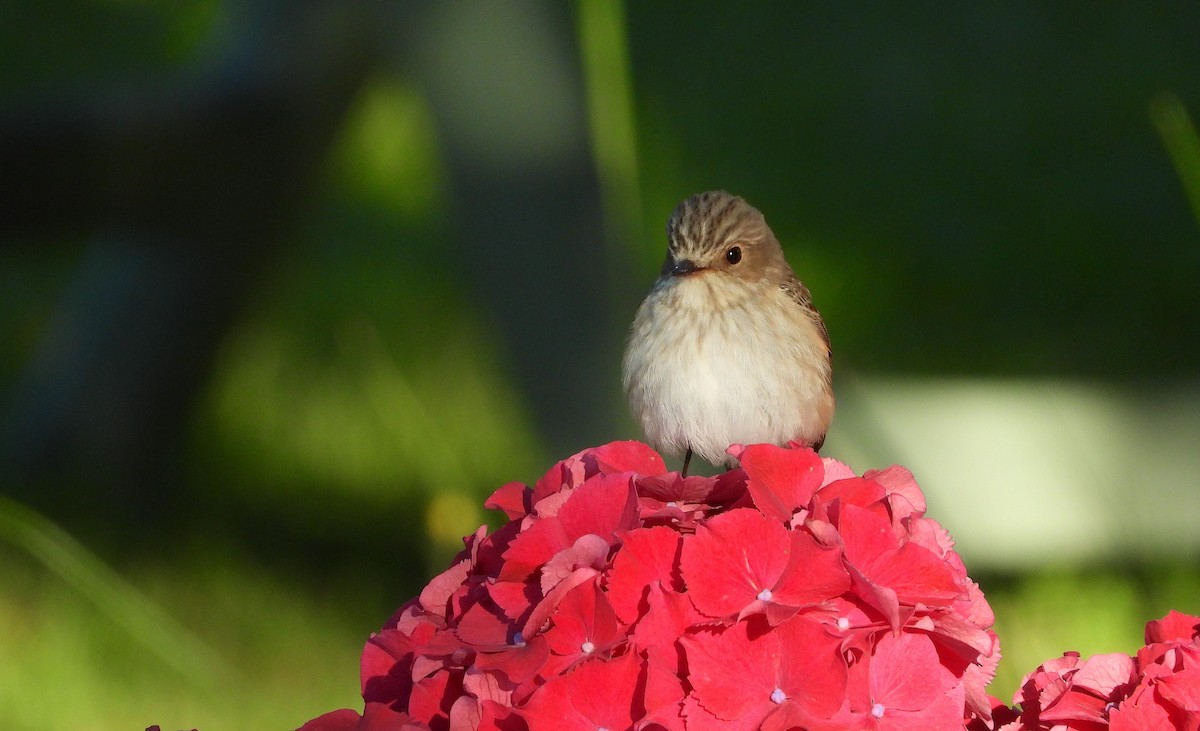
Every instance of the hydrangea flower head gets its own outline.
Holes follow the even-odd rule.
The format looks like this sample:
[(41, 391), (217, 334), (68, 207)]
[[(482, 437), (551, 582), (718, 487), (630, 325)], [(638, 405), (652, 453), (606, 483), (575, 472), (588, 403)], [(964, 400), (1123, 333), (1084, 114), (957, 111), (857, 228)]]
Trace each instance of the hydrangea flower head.
[[(494, 729), (508, 731), (551, 729), (813, 729), (928, 729), (975, 722), (990, 724), (995, 703), (984, 691), (1000, 655), (989, 608), (940, 525), (924, 515), (925, 501), (910, 472), (898, 467), (857, 475), (848, 467), (802, 446), (736, 445), (729, 452), (741, 466), (713, 477), (681, 477), (644, 443), (616, 442), (579, 453), (555, 465), (531, 487), (513, 482), (498, 489), (485, 504), (507, 515), (510, 522), (490, 534), (483, 528), (467, 538), (461, 555), (368, 640), (362, 659), (363, 713), (338, 710), (307, 723), (305, 731)], [(1155, 687), (1156, 697), (1177, 697), (1169, 686)], [(1179, 634), (1171, 623), (1160, 634)]]

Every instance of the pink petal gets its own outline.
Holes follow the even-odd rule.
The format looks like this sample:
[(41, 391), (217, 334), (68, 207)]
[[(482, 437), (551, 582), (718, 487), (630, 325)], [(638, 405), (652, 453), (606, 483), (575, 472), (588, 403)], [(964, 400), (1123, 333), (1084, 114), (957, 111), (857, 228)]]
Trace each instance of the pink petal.
[(450, 597), (460, 588), (471, 570), (471, 562), (466, 559), (455, 564), (434, 578), (422, 591), (419, 597), (419, 603), (424, 610), (436, 616), (446, 617)]
[(1070, 680), (1075, 688), (1082, 688), (1108, 700), (1115, 700), (1112, 695), (1120, 689), (1127, 694), (1132, 688), (1131, 684), (1135, 681), (1135, 668), (1133, 658), (1120, 652), (1093, 656), (1087, 659)]
[(586, 534), (576, 539), (573, 545), (560, 551), (547, 561), (542, 568), (540, 582), (543, 595), (547, 594), (561, 581), (566, 578), (575, 570), (582, 567), (589, 567), (599, 571), (605, 567), (609, 551), (609, 544), (605, 539), (593, 534)]
[[(876, 482), (883, 486), (889, 499), (896, 497), (902, 498), (912, 513), (923, 514), (926, 510), (926, 502), (924, 496), (911, 472), (907, 468), (897, 465), (893, 465), (882, 470), (868, 470), (862, 477)], [(898, 520), (904, 517), (908, 517), (908, 512), (897, 513), (894, 508), (893, 513), (894, 518)]]
[(823, 456), (822, 460), (824, 473), (824, 477), (822, 483), (822, 487), (838, 480), (850, 478), (856, 476), (854, 470), (847, 465), (835, 459)]

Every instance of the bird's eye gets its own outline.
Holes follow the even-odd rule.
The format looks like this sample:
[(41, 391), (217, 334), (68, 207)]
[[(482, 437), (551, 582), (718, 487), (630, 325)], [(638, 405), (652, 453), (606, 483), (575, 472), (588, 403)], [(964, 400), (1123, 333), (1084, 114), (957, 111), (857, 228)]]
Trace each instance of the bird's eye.
[(742, 260), (742, 252), (740, 247), (734, 246), (727, 250), (725, 257), (727, 262), (731, 265), (736, 265)]

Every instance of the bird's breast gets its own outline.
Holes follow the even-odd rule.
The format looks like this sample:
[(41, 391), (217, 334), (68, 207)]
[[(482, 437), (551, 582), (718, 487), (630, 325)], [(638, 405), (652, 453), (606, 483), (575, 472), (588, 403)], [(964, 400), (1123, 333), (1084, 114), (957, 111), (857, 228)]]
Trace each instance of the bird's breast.
[(829, 354), (809, 315), (779, 288), (765, 288), (756, 294), (739, 281), (724, 284), (716, 277), (696, 277), (653, 290), (636, 317), (626, 354), (624, 380), (631, 406), (652, 444), (670, 453), (680, 453), (689, 446), (710, 461), (719, 461), (726, 447), (733, 443), (775, 442), (820, 436), (829, 423), (822, 402), (829, 397)]

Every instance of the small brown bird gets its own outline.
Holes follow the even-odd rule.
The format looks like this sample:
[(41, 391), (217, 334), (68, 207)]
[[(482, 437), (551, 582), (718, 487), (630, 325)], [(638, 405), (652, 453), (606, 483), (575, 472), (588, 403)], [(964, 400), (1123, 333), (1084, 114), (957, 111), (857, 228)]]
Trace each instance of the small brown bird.
[(731, 461), (725, 451), (732, 444), (800, 442), (819, 450), (834, 413), (828, 333), (806, 287), (796, 277), (762, 214), (742, 199), (721, 190), (692, 195), (677, 206), (667, 223), (668, 253), (660, 275), (636, 314), (623, 359), (623, 384), (629, 404), (649, 443), (660, 451), (683, 459), (685, 475), (693, 452), (715, 465)]

